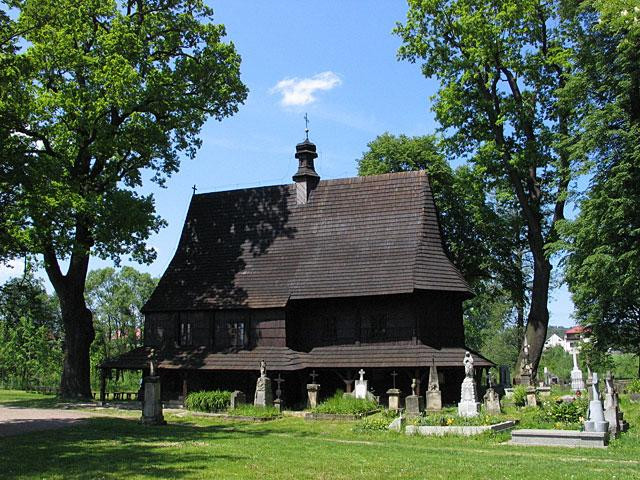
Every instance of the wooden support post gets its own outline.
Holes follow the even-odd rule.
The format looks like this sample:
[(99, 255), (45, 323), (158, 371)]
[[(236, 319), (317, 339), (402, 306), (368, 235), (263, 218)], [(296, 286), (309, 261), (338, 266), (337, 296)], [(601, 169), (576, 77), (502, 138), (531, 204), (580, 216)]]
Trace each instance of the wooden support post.
[(182, 385), (182, 392), (183, 402), (185, 401), (188, 394), (188, 381), (187, 372), (183, 372)]
[(106, 374), (105, 369), (101, 369), (100, 372), (100, 401), (102, 406), (105, 406), (106, 402)]

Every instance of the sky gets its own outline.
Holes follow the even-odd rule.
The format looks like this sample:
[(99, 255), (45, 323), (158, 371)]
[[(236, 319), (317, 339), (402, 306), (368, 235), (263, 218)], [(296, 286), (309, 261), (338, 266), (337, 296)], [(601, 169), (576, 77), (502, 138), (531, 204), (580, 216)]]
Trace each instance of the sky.
[[(309, 120), (309, 137), (318, 147), (316, 169), (323, 179), (356, 176), (356, 161), (367, 148), (367, 143), (384, 132), (413, 136), (433, 133), (437, 126), (430, 108), (431, 98), (437, 91), (437, 83), (422, 76), (419, 65), (395, 59), (400, 39), (391, 33), (396, 22), (405, 20), (407, 8), (405, 0), (351, 1), (254, 1), (220, 0), (209, 3), (214, 10), (214, 21), (226, 25), (227, 41), (232, 41), (242, 57), (241, 79), (249, 89), (248, 99), (235, 116), (220, 121), (209, 120), (201, 131), (202, 147), (194, 160), (184, 159), (178, 174), (173, 175), (163, 189), (151, 184), (144, 185), (142, 192), (155, 194), (157, 213), (168, 221), (168, 226), (148, 241), (157, 250), (157, 259), (150, 266), (124, 262), (158, 277), (163, 273), (175, 251), (194, 184), (198, 193), (263, 185), (289, 183), (297, 168), (294, 146), (305, 138), (305, 112)], [(565, 287), (555, 291), (549, 307), (552, 325), (571, 326), (573, 306)], [(21, 272), (21, 261), (15, 261), (12, 269), (0, 265), (0, 282)], [(90, 268), (101, 268), (112, 264), (92, 258)]]

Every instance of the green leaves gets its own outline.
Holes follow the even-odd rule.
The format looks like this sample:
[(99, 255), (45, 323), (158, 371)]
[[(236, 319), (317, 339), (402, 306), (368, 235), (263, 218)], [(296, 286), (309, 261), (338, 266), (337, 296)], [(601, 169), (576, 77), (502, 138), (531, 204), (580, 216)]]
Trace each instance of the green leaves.
[[(10, 119), (8, 130), (26, 153), (15, 161), (27, 163), (24, 172), (10, 181), (20, 185), (12, 222), (19, 222), (30, 230), (30, 236), (21, 240), (22, 248), (37, 252), (52, 244), (59, 258), (68, 257), (78, 239), (75, 235), (77, 224), (82, 224), (89, 233), (84, 242), (94, 247), (99, 256), (116, 258), (129, 252), (138, 259), (148, 262), (153, 256), (143, 252), (145, 239), (162, 225), (153, 214), (153, 199), (140, 197), (130, 189), (142, 186), (142, 169), (152, 171), (152, 180), (161, 184), (178, 169), (180, 156), (193, 157), (199, 145), (198, 132), (207, 117), (223, 118), (235, 112), (248, 93), (239, 78), (240, 59), (233, 46), (222, 42), (225, 27), (211, 23), (213, 12), (199, 0), (141, 2), (24, 0), (16, 3), (19, 15), (14, 28), (22, 32), (25, 46), (10, 58), (28, 65), (18, 80), (26, 95), (21, 106), (0, 102), (1, 114)], [(105, 208), (120, 208), (120, 212), (107, 212)]]
[(581, 113), (581, 130), (572, 148), (573, 154), (588, 158), (592, 179), (590, 189), (582, 199), (578, 219), (563, 226), (564, 246), (568, 252), (566, 277), (576, 308), (576, 316), (580, 322), (591, 327), (595, 355), (611, 348), (636, 354), (640, 353), (640, 291), (637, 280), (640, 274), (640, 224), (638, 213), (640, 206), (640, 70), (640, 6), (637, 1), (618, 0), (609, 2), (592, 0), (575, 5), (572, 15), (572, 31), (577, 39), (576, 74), (567, 85), (567, 91), (578, 99)]
[(133, 268), (127, 266), (118, 271), (111, 268), (100, 269), (89, 272), (86, 285), (86, 296), (87, 304), (93, 315), (96, 338), (93, 347), (94, 354), (92, 356), (94, 362), (99, 363), (105, 359), (128, 351), (142, 344), (143, 336), (144, 318), (141, 312), (142, 307), (151, 294), (157, 283), (157, 279), (152, 278), (149, 274), (139, 272)]

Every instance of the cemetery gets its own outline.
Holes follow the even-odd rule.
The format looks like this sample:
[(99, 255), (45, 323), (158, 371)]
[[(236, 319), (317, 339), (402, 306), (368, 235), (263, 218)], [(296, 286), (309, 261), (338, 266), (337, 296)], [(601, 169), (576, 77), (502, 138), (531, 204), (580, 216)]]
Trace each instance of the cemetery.
[[(459, 403), (428, 409), (424, 399), (438, 390), (434, 375), (430, 386), (417, 402), (415, 391), (399, 392), (384, 404), (365, 390), (363, 399), (340, 391), (332, 396), (323, 396), (321, 383), (313, 393), (318, 394), (319, 404), (296, 411), (284, 406), (281, 411), (272, 405), (286, 395), (284, 383), (269, 382), (268, 364), (256, 365), (259, 372), (254, 398), (247, 399), (243, 392), (194, 392), (185, 409), (165, 408), (157, 403), (156, 383), (147, 383), (140, 425), (134, 411), (100, 403), (71, 405), (73, 409), (91, 414), (88, 420), (65, 428), (62, 434), (46, 431), (1, 439), (0, 463), (11, 478), (86, 478), (77, 473), (106, 472), (105, 478), (163, 478), (166, 472), (179, 470), (184, 478), (233, 475), (250, 477), (254, 468), (259, 468), (263, 478), (311, 478), (319, 468), (333, 478), (358, 478), (359, 466), (366, 464), (369, 476), (420, 478), (420, 470), (427, 468), (438, 475), (477, 478), (468, 468), (453, 460), (455, 455), (477, 456), (473, 468), (489, 468), (494, 475), (534, 478), (536, 470), (544, 469), (546, 478), (564, 478), (579, 469), (581, 478), (600, 478), (603, 464), (609, 474), (625, 478), (637, 478), (640, 449), (640, 404), (631, 402), (628, 394), (619, 395), (609, 374), (603, 383), (595, 371), (591, 383), (591, 400), (586, 390), (577, 395), (569, 387), (551, 386), (550, 394), (529, 407), (525, 388), (519, 405), (499, 394), (503, 387), (490, 379), (471, 385), (473, 363), (467, 355), (461, 359), (467, 374), (459, 387), (463, 392)], [(54, 406), (53, 397), (43, 394), (0, 391), (0, 406), (38, 406)], [(25, 438), (36, 435), (44, 456), (36, 471), (29, 463), (10, 461), (25, 453)], [(91, 445), (90, 455), (64, 457), (62, 461), (47, 460), (80, 444)], [(603, 434), (614, 448), (604, 456), (596, 454), (601, 449)], [(306, 417), (324, 413), (328, 416), (308, 421)], [(271, 383), (271, 394), (261, 390)], [(410, 466), (401, 460), (411, 455)], [(203, 414), (198, 409), (216, 412)]]
[(420, 0), (393, 2), (241, 2), (226, 0), (13, 0), (0, 3), (0, 478), (9, 480), (286, 479), (640, 479), (640, 147), (640, 0), (548, 0), (544, 1)]

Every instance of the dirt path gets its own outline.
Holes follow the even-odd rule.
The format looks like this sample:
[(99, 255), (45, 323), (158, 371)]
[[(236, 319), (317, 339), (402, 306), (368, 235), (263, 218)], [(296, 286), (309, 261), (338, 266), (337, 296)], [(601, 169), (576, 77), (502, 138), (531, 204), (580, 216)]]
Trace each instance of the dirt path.
[(90, 417), (92, 413), (72, 410), (50, 409), (39, 409), (0, 406), (0, 437), (8, 436), (37, 431), (61, 428), (75, 425), (81, 422), (86, 418)]

